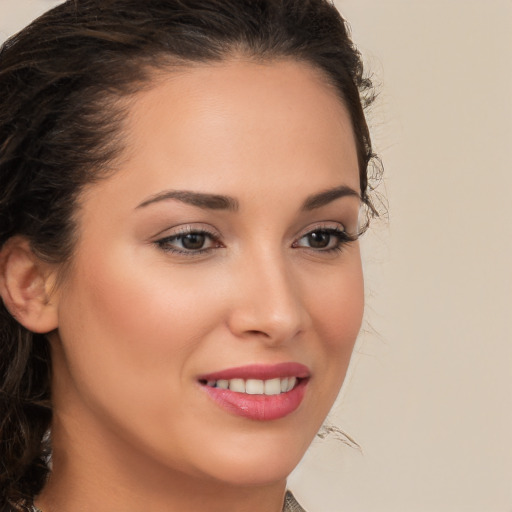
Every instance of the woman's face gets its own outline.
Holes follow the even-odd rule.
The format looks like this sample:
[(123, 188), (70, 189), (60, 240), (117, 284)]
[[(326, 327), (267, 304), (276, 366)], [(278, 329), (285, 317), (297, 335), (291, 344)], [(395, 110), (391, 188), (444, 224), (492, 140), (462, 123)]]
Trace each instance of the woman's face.
[(216, 65), (205, 65), (159, 77), (152, 89), (139, 93), (131, 103), (124, 131), (126, 146), (118, 172), (84, 191), (78, 213), (79, 237), (72, 265), (55, 297), (60, 325), (51, 338), (53, 348), (56, 463), (59, 446), (71, 456), (160, 471), (240, 485), (269, 483), (284, 479), (299, 461), (334, 402), (345, 375), (363, 313), (363, 284), (358, 243), (346, 239), (357, 232), (360, 201), (356, 148), (348, 115), (335, 93), (310, 66), (296, 62), (254, 63), (234, 61)]

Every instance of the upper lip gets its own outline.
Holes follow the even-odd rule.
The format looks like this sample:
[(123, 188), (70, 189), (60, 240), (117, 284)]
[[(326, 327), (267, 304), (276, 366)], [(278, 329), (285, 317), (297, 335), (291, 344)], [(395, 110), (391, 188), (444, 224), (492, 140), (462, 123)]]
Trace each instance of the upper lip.
[(302, 378), (306, 378), (310, 376), (310, 372), (308, 367), (300, 363), (292, 362), (281, 363), (269, 365), (265, 364), (254, 364), (226, 369), (198, 376), (198, 380), (210, 381), (221, 380), (228, 380), (238, 378), (246, 380), (251, 379), (268, 380), (276, 378), (295, 377)]

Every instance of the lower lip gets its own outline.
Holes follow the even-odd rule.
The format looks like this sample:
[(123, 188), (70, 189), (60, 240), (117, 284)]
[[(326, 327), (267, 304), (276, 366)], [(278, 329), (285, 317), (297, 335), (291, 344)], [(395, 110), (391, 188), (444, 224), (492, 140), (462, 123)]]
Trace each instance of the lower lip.
[(253, 395), (235, 392), (229, 390), (202, 385), (202, 387), (209, 396), (219, 405), (227, 411), (239, 416), (260, 421), (266, 421), (280, 419), (294, 412), (300, 405), (304, 397), (308, 379), (301, 379), (294, 389), (288, 392), (277, 395)]

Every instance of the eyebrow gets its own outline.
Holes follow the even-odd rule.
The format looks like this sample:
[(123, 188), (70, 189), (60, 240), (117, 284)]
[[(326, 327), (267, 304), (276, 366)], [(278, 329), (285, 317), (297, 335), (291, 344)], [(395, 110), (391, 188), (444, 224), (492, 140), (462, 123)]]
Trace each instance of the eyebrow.
[[(150, 197), (137, 206), (137, 209), (142, 208), (157, 202), (169, 200), (177, 200), (184, 203), (204, 209), (219, 210), (238, 211), (239, 207), (239, 203), (237, 199), (229, 196), (188, 191), (169, 190), (154, 195)], [(310, 211), (324, 206), (336, 200), (347, 196), (360, 198), (359, 193), (348, 186), (342, 185), (307, 197), (301, 207), (301, 211)]]
[(239, 208), (239, 202), (235, 199), (231, 197), (222, 195), (203, 193), (188, 191), (181, 191), (171, 190), (162, 192), (150, 197), (137, 206), (137, 208), (145, 207), (156, 202), (172, 199), (180, 201), (203, 209), (222, 210), (237, 211)]
[(302, 211), (310, 211), (324, 206), (340, 198), (348, 196), (351, 197), (355, 197), (361, 200), (360, 194), (355, 190), (348, 186), (342, 185), (310, 196), (305, 200), (301, 208)]

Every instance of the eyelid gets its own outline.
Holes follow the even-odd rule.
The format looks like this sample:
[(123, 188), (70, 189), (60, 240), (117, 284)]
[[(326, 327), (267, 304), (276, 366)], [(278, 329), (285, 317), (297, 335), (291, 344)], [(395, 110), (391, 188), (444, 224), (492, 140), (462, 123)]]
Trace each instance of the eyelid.
[(300, 231), (296, 238), (299, 239), (314, 231), (329, 230), (334, 230), (348, 234), (348, 233), (345, 227), (341, 222), (333, 221), (327, 221), (315, 223)]
[(220, 232), (207, 224), (201, 223), (190, 223), (186, 224), (180, 224), (175, 226), (167, 227), (158, 232), (151, 237), (151, 240), (156, 241), (160, 238), (169, 238), (181, 235), (184, 235), (192, 233), (203, 232), (215, 238), (220, 238), (221, 236)]

